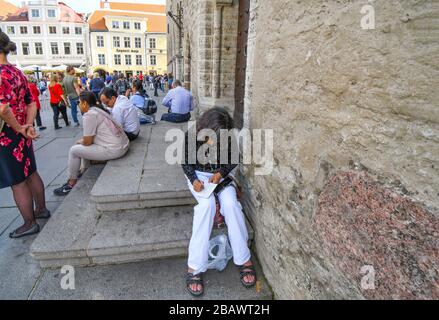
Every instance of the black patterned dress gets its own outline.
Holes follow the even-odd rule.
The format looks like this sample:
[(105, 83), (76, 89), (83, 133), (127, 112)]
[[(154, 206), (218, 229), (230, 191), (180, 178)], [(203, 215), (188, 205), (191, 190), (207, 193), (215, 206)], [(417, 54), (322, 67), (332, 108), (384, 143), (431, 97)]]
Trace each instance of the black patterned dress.
[[(36, 164), (32, 140), (28, 139), (16, 132), (6, 123), (0, 133), (0, 189), (12, 186), (22, 182), (36, 171)], [(21, 71), (9, 64), (0, 64), (0, 105), (8, 104), (20, 125), (26, 125), (26, 115), (27, 105), (33, 102), (32, 96), (28, 86), (28, 81)]]

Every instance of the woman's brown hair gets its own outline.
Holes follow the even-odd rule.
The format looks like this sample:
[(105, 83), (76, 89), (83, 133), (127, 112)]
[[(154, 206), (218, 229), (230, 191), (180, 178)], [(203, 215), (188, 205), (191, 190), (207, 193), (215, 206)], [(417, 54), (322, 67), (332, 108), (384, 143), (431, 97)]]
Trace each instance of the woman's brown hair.
[(7, 34), (2, 31), (0, 31), (0, 53), (7, 55), (11, 52), (15, 52), (17, 49), (16, 44), (10, 40), (10, 39)]

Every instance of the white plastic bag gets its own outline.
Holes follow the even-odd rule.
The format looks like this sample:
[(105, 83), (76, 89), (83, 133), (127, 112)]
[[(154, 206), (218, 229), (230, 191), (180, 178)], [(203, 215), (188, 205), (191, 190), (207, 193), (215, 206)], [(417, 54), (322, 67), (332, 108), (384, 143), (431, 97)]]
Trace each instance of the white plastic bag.
[(233, 256), (232, 250), (226, 234), (221, 234), (211, 239), (209, 243), (209, 256), (207, 269), (215, 269), (219, 271), (223, 271), (226, 267), (229, 261)]

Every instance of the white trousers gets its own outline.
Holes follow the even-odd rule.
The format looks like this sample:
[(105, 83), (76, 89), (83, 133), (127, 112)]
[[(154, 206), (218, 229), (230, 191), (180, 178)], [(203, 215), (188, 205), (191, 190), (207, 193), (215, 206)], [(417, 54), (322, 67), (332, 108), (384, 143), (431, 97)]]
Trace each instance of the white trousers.
[[(198, 202), (194, 209), (194, 213), (192, 235), (189, 247), (189, 251), (188, 268), (195, 270), (195, 274), (201, 273), (207, 271), (208, 256), (209, 248), (209, 242), (214, 222), (214, 218), (216, 213), (216, 205), (213, 193), (209, 199), (200, 198), (194, 190), (192, 185), (188, 179), (188, 184), (191, 191)], [(221, 207), (221, 212), (225, 219), (228, 229), (228, 235), (233, 253), (233, 260), (236, 265), (242, 265), (249, 261), (252, 256), (248, 247), (248, 233), (243, 212), (242, 207), (237, 198), (236, 190), (232, 185), (224, 189), (219, 195), (219, 199)], [(196, 171), (198, 179), (206, 183), (213, 174)]]
[(89, 167), (89, 160), (98, 161), (106, 161), (110, 160), (117, 159), (125, 155), (129, 148), (114, 148), (112, 149), (103, 147), (99, 145), (93, 144), (89, 146), (85, 146), (81, 144), (76, 145), (72, 146), (69, 152), (68, 167), (68, 173), (69, 179), (77, 179), (78, 177), (81, 166), (85, 169)]

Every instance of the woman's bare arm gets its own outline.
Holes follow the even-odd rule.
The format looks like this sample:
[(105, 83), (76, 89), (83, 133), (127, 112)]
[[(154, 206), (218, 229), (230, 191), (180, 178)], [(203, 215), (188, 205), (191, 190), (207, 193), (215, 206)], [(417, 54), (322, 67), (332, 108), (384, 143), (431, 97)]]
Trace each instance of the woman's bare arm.
[(12, 111), (9, 106), (10, 105), (4, 104), (0, 104), (0, 118), (4, 120), (7, 124), (15, 130), (15, 131), (20, 133), (27, 137), (26, 132), (27, 127), (28, 129), (28, 125), (24, 126), (21, 126), (16, 119)]

